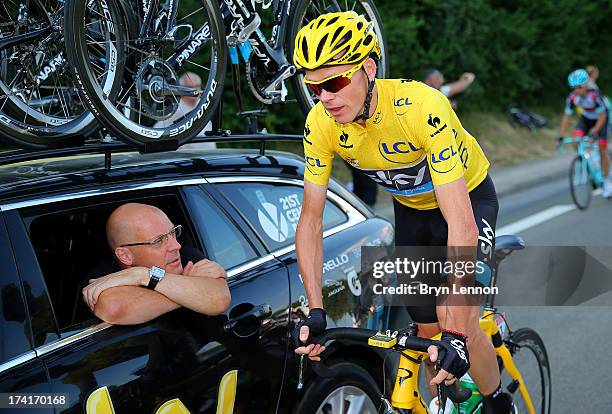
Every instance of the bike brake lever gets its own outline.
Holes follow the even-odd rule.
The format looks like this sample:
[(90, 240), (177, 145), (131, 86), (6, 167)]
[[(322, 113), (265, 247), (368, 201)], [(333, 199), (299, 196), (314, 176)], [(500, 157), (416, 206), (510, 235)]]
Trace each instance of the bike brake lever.
[[(442, 382), (436, 385), (439, 405), (438, 409), (438, 413), (445, 413), (446, 405), (448, 397), (448, 392), (449, 388), (444, 385), (444, 380)], [(441, 368), (439, 359), (435, 364), (435, 370), (436, 376)]]

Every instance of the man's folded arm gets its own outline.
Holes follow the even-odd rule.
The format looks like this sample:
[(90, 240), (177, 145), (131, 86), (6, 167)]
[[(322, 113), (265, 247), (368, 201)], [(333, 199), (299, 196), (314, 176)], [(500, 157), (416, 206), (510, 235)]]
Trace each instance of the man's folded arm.
[(100, 319), (106, 322), (119, 325), (127, 325), (145, 323), (173, 310), (177, 309), (181, 306), (159, 292), (136, 286), (120, 286), (109, 288), (101, 293), (94, 308), (94, 314)]

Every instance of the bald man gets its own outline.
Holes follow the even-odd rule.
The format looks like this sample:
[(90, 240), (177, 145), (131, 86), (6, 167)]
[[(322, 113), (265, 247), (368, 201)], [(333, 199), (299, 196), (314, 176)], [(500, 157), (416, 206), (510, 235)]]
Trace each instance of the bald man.
[(143, 323), (182, 306), (202, 314), (215, 315), (223, 313), (230, 304), (230, 294), (226, 281), (226, 273), (220, 265), (207, 259), (197, 260), (204, 256), (193, 248), (190, 252), (186, 248), (184, 258), (181, 254), (181, 245), (177, 240), (182, 228), (173, 224), (164, 212), (153, 206), (135, 203), (128, 203), (117, 208), (109, 217), (106, 227), (107, 239), (117, 261), (116, 270), (105, 276), (89, 280), (90, 284), (83, 289), (84, 299), (94, 314), (106, 322), (123, 325)]

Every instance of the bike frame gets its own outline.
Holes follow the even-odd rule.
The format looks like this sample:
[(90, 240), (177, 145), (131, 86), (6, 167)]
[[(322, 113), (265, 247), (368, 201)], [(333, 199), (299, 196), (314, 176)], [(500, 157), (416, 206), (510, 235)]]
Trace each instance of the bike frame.
[(261, 20), (257, 12), (253, 10), (241, 0), (223, 0), (221, 7), (222, 14), (226, 23), (226, 30), (228, 41), (228, 46), (238, 46), (244, 42), (248, 41), (257, 59), (262, 62), (268, 70), (271, 62), (273, 62), (280, 67), (291, 65), (285, 55), (285, 40), (288, 33), (289, 21), (289, 17), (291, 13), (291, 0), (276, 0), (274, 3), (274, 9), (275, 19), (272, 31), (271, 41), (272, 45), (267, 42), (262, 32), (258, 29)]
[[(292, 66), (285, 56), (285, 41), (288, 31), (291, 8), (291, 0), (275, 1), (275, 19), (272, 36), (272, 47), (266, 40), (264, 36), (258, 28), (261, 20), (257, 12), (251, 9), (251, 4), (247, 4), (241, 0), (224, 0), (221, 4), (221, 11), (224, 18), (228, 42), (228, 46), (235, 46), (248, 41), (256, 57), (271, 73), (275, 69), (270, 66), (272, 62), (279, 68)], [(165, 62), (175, 69), (179, 67), (205, 44), (210, 35), (210, 28), (206, 22), (187, 38)], [(159, 4), (159, 0), (142, 0), (143, 20), (139, 35), (139, 39), (146, 39), (149, 33), (153, 22), (154, 10)], [(170, 5), (166, 30), (166, 35), (171, 35), (176, 28), (175, 22), (180, 0), (170, 0)]]
[[(391, 398), (391, 405), (396, 408), (409, 409), (414, 414), (430, 414), (419, 392), (418, 383), (419, 367), (423, 360), (428, 357), (428, 353), (411, 350), (403, 350), (400, 354), (400, 361)], [(491, 338), (497, 356), (502, 360), (504, 368), (513, 381), (519, 386), (519, 390), (530, 414), (536, 414), (530, 394), (508, 348), (502, 340), (498, 325), (495, 321), (497, 310), (494, 306), (494, 295), (490, 294), (485, 299), (485, 303), (479, 321), (480, 327), (487, 336)], [(489, 286), (497, 286), (498, 262), (496, 262), (491, 275)], [(441, 333), (430, 339), (440, 341)]]
[(596, 186), (599, 187), (603, 184), (603, 174), (600, 166), (594, 166), (591, 161), (591, 151), (599, 151), (599, 145), (595, 142), (591, 142), (590, 136), (585, 136), (583, 137), (572, 137), (564, 138), (560, 141), (564, 144), (570, 144), (572, 143), (577, 144), (577, 155), (586, 160), (585, 166), (586, 170), (582, 176), (587, 177), (587, 171), (591, 175)]
[[(391, 405), (396, 408), (412, 410), (412, 414), (430, 414), (418, 388), (419, 380), (419, 368), (423, 360), (428, 357), (428, 353), (410, 350), (401, 351), (398, 370), (391, 398)], [(494, 345), (496, 355), (501, 358), (504, 368), (508, 374), (519, 386), (519, 390), (528, 409), (529, 414), (536, 414), (529, 392), (509, 350), (501, 339), (498, 327), (494, 318), (497, 309), (485, 307), (480, 319), (480, 327), (491, 339)], [(441, 333), (430, 339), (438, 340), (441, 338)]]

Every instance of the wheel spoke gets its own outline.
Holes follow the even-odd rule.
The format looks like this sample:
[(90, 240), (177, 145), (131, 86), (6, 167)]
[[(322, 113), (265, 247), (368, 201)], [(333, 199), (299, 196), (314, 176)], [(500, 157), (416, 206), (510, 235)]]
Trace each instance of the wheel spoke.
[(331, 414), (344, 414), (344, 390), (345, 389), (341, 388), (335, 391), (331, 397), (327, 402), (331, 409), (329, 412)]

